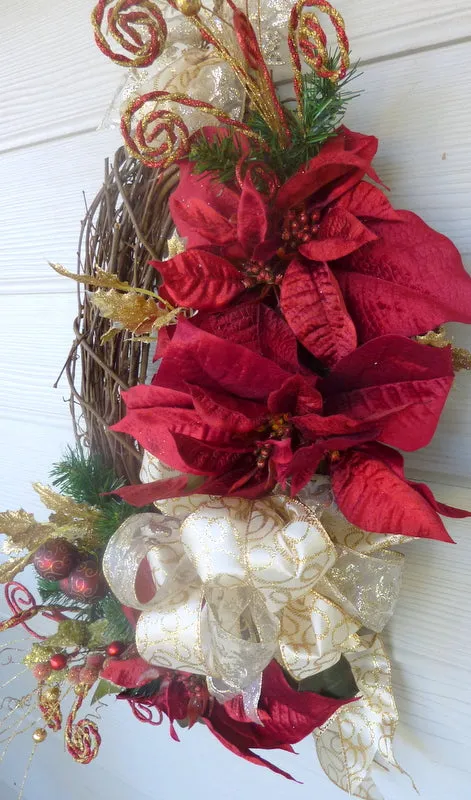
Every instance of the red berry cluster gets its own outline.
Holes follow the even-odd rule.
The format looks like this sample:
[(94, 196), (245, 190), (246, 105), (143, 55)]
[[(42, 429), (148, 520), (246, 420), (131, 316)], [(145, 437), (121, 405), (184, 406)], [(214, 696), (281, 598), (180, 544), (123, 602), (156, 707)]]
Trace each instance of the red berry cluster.
[(320, 211), (316, 209), (309, 211), (304, 208), (290, 209), (285, 217), (283, 225), (282, 238), (285, 248), (290, 249), (296, 249), (300, 244), (305, 244), (313, 239), (316, 235), (319, 229), (319, 223), (321, 215)]
[(263, 262), (253, 260), (244, 264), (243, 269), (244, 274), (243, 281), (244, 284), (248, 289), (260, 283), (273, 284), (279, 284), (282, 279), (282, 273), (277, 273)]

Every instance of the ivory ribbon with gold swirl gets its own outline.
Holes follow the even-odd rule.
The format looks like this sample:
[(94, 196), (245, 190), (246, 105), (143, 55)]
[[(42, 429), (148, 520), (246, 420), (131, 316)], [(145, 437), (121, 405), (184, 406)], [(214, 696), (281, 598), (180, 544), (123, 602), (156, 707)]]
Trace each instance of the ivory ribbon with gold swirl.
[[(379, 754), (393, 764), (391, 744), (397, 717), (390, 681), (390, 665), (377, 634), (391, 617), (399, 590), (403, 556), (388, 549), (399, 539), (366, 533), (350, 525), (332, 504), (328, 482), (322, 478), (303, 492), (303, 502), (279, 495), (257, 500), (195, 496), (159, 502), (163, 515), (147, 513), (130, 517), (111, 538), (104, 556), (104, 571), (111, 588), (121, 602), (142, 611), (136, 630), (136, 645), (141, 656), (151, 664), (207, 675), (209, 688), (220, 701), (241, 692), (248, 715), (256, 721), (262, 671), (273, 657), (298, 681), (334, 665), (343, 654), (349, 660), (361, 697), (341, 710), (317, 733), (317, 746), (322, 767), (339, 786), (362, 798), (376, 798), (369, 769)], [(157, 589), (149, 602), (139, 602), (134, 584), (142, 559), (147, 558)], [(146, 454), (141, 478), (155, 479), (156, 471), (165, 474), (167, 469)]]

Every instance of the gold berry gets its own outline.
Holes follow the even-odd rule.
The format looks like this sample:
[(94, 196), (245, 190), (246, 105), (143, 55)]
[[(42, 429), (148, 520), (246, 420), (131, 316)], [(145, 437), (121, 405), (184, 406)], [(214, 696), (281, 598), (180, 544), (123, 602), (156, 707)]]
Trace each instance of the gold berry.
[(49, 702), (53, 702), (58, 700), (60, 695), (60, 689), (56, 686), (52, 686), (54, 687), (49, 687), (43, 690), (42, 695), (43, 699)]
[(32, 736), (34, 742), (37, 743), (41, 743), (46, 739), (47, 735), (47, 731), (43, 728), (39, 728), (34, 731), (34, 732)]
[(198, 14), (200, 10), (202, 5), (201, 0), (176, 0), (176, 5), (179, 11), (186, 16), (194, 16)]

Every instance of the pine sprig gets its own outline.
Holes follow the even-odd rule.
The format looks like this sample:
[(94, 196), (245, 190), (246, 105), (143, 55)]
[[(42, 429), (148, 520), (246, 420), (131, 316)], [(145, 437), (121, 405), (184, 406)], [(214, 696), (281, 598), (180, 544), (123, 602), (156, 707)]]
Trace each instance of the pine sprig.
[(53, 465), (50, 475), (54, 486), (62, 493), (70, 496), (76, 501), (98, 507), (102, 507), (106, 500), (101, 494), (112, 491), (123, 485), (123, 481), (118, 478), (113, 469), (106, 467), (98, 456), (86, 455), (81, 446), (77, 444), (76, 449), (69, 447), (62, 460)]
[[(322, 146), (329, 138), (333, 136), (340, 125), (350, 101), (358, 96), (361, 92), (353, 92), (346, 88), (357, 75), (358, 65), (354, 65), (341, 82), (333, 83), (311, 71), (303, 75), (302, 82), (303, 86), (301, 115), (292, 106), (293, 101), (287, 101), (285, 110), (291, 134), (291, 144), (287, 147), (281, 147), (278, 138), (259, 115), (255, 114), (249, 118), (248, 123), (269, 145), (265, 159), (282, 181), (286, 180), (319, 153)], [(337, 56), (331, 57), (331, 67), (335, 68)]]
[(195, 138), (188, 157), (190, 161), (194, 162), (193, 170), (194, 174), (214, 173), (218, 181), (224, 183), (233, 181), (235, 174), (235, 166), (244, 153), (237, 132), (234, 136), (222, 137), (214, 137), (210, 142), (204, 134), (200, 133)]

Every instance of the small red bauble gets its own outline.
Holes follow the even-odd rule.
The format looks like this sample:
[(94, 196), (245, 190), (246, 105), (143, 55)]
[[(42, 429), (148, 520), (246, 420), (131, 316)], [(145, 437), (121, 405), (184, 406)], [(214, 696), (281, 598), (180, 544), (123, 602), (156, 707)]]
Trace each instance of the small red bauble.
[(50, 658), (49, 664), (52, 669), (56, 671), (62, 670), (66, 667), (67, 663), (67, 658), (64, 654), (58, 653)]
[(118, 641), (114, 641), (107, 645), (106, 649), (107, 655), (114, 658), (120, 656), (123, 652), (126, 646), (122, 642)]
[(95, 556), (89, 555), (82, 557), (74, 569), (67, 577), (60, 581), (60, 587), (62, 591), (70, 597), (80, 600), (90, 602), (104, 597), (107, 591), (107, 585), (104, 577), (101, 571), (99, 562)]
[(55, 581), (66, 578), (71, 572), (77, 563), (79, 557), (79, 553), (76, 547), (64, 538), (51, 538), (44, 543), (36, 552), (34, 558), (34, 565), (36, 570), (41, 577), (48, 580)]

